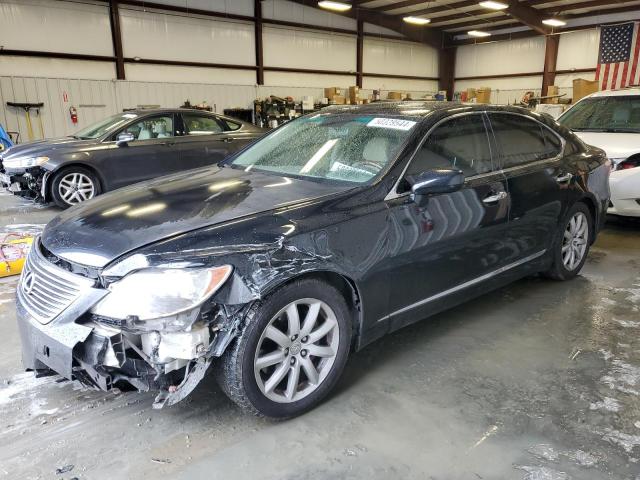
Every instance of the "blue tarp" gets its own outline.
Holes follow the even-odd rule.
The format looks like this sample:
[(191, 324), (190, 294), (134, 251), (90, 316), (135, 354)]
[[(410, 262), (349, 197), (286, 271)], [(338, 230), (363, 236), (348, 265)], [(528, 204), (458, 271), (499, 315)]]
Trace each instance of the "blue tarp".
[(11, 139), (2, 126), (0, 124), (0, 144), (2, 144), (3, 148), (6, 149), (12, 146), (13, 146), (13, 141), (12, 143)]

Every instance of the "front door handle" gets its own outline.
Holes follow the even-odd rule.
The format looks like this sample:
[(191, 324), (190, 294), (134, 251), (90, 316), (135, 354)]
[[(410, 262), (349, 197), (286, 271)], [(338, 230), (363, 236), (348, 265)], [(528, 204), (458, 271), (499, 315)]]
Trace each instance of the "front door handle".
[(494, 204), (501, 200), (505, 199), (508, 195), (506, 191), (501, 191), (499, 192), (494, 194), (486, 197), (482, 200), (484, 204), (485, 204), (489, 205)]
[(556, 182), (559, 183), (565, 183), (569, 181), (573, 178), (573, 174), (569, 173), (561, 175), (560, 175), (555, 178)]

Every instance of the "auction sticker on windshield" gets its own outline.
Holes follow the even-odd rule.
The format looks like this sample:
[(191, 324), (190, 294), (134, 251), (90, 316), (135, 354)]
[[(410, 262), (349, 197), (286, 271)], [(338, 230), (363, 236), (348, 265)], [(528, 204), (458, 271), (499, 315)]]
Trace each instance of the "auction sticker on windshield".
[(375, 118), (368, 123), (367, 124), (368, 127), (375, 127), (393, 129), (407, 131), (411, 129), (416, 123), (415, 121), (401, 119), (389, 118)]

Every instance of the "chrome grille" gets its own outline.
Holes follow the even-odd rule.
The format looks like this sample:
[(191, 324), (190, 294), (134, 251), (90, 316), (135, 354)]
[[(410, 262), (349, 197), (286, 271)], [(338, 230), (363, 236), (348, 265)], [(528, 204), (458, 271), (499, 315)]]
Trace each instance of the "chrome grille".
[(93, 280), (71, 273), (49, 262), (41, 253), (39, 238), (36, 238), (24, 266), (17, 290), (18, 299), (30, 315), (41, 323), (46, 324), (59, 315), (85, 292), (93, 286)]

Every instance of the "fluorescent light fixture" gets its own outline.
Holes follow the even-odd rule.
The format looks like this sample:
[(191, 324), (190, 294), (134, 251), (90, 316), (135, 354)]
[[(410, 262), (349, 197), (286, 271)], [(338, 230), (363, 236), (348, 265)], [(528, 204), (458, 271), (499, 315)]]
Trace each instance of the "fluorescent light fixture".
[(559, 27), (567, 25), (566, 24), (566, 22), (560, 19), (554, 18), (543, 19), (542, 22), (543, 24), (555, 27)]
[(329, 0), (323, 0), (318, 2), (318, 6), (325, 9), (341, 12), (344, 12), (349, 10), (353, 7), (349, 4), (341, 2)]
[(505, 9), (509, 7), (509, 5), (502, 2), (497, 1), (493, 0), (487, 0), (479, 2), (479, 5), (485, 8), (491, 9), (494, 10), (501, 10)]
[(402, 19), (407, 23), (415, 25), (425, 25), (431, 22), (431, 20), (426, 18), (411, 16), (407, 16)]
[(468, 35), (474, 37), (486, 37), (491, 36), (491, 33), (477, 30), (473, 30), (467, 32)]

